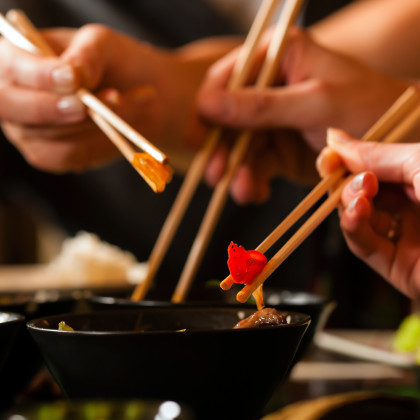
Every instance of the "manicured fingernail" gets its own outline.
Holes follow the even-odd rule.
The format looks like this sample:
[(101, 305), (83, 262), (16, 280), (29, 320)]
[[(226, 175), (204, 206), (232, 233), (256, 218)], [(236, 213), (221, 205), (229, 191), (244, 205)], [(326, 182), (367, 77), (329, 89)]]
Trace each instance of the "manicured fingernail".
[(72, 67), (68, 64), (64, 64), (59, 67), (55, 68), (52, 72), (52, 77), (57, 93), (68, 93), (73, 91), (76, 87), (76, 80), (74, 71)]
[(362, 189), (365, 176), (365, 173), (361, 173), (361, 174), (356, 175), (351, 182), (350, 186), (353, 191), (356, 192), (360, 191)]
[(353, 212), (355, 209), (358, 203), (360, 197), (355, 197), (348, 205), (346, 210), (349, 212)]
[(70, 116), (74, 118), (74, 119), (81, 118), (85, 117), (85, 107), (77, 96), (69, 95), (70, 96), (65, 96), (60, 99), (57, 104), (57, 108), (60, 113), (64, 116)]

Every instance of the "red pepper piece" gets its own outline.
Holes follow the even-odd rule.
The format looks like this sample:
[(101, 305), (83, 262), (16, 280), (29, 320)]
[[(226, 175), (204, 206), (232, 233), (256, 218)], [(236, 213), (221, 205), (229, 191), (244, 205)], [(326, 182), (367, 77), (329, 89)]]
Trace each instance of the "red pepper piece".
[(227, 263), (232, 278), (235, 283), (250, 284), (261, 271), (267, 262), (267, 258), (260, 252), (253, 250), (246, 251), (243, 247), (231, 242), (228, 248), (228, 255), (229, 257)]

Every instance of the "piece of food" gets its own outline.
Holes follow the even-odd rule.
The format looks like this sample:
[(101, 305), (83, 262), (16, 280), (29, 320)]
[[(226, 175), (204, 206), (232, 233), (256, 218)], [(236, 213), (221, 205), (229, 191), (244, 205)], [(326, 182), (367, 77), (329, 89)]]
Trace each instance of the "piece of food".
[(68, 284), (74, 286), (86, 286), (102, 284), (106, 285), (108, 281), (123, 280), (135, 284), (140, 282), (144, 279), (146, 272), (146, 263), (139, 263), (135, 256), (129, 251), (123, 250), (116, 246), (101, 240), (97, 235), (83, 231), (79, 231), (75, 237), (68, 238), (63, 241), (60, 253), (46, 266), (46, 274), (62, 284)]
[(252, 283), (256, 276), (260, 273), (267, 262), (267, 258), (261, 252), (253, 250), (245, 250), (243, 247), (231, 242), (228, 248), (228, 266), (233, 282), (237, 283), (248, 284)]
[(166, 184), (170, 182), (172, 178), (173, 172), (172, 168), (167, 164), (163, 164), (159, 162), (147, 153), (135, 153), (132, 164), (148, 183), (155, 192), (159, 193), (164, 191)]
[(265, 308), (256, 312), (247, 318), (237, 323), (234, 329), (245, 328), (254, 328), (267, 327), (279, 325), (287, 324), (287, 314), (278, 312), (275, 308)]
[(61, 321), (59, 324), (58, 329), (62, 331), (73, 331), (75, 330), (64, 321)]
[(415, 353), (417, 362), (420, 364), (420, 313), (415, 313), (409, 315), (403, 319), (397, 330), (396, 334), (394, 338), (393, 347), (395, 351), (406, 353)]

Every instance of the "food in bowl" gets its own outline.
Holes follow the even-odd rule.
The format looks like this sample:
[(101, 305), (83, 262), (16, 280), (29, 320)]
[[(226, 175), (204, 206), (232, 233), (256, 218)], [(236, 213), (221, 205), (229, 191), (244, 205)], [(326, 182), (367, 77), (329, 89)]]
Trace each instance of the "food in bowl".
[[(174, 400), (192, 407), (199, 420), (222, 418), (257, 419), (273, 391), (286, 377), (299, 344), (310, 322), (310, 316), (298, 313), (288, 313), (288, 324), (262, 328), (232, 329), (236, 324), (254, 313), (252, 308), (192, 308), (172, 307), (91, 312), (84, 314), (61, 315), (36, 319), (26, 325), (39, 347), (49, 369), (64, 393), (72, 399), (89, 398), (153, 398)], [(59, 331), (58, 324), (64, 320), (75, 331)], [(267, 350), (276, 357), (258, 357), (258, 370), (253, 364), (258, 354), (264, 355)], [(246, 392), (250, 389), (254, 390), (251, 395)]]

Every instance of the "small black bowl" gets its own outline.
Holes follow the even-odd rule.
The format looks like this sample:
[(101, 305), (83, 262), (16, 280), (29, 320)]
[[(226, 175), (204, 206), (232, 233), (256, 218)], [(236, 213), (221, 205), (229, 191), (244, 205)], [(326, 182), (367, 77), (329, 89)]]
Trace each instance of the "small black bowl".
[(2, 366), (3, 367), (8, 357), (13, 344), (16, 338), (17, 334), (19, 330), (25, 322), (25, 318), (21, 314), (6, 312), (0, 312), (0, 374), (1, 377)]
[[(8, 358), (7, 364), (3, 368), (1, 373), (0, 388), (0, 408), (7, 408), (13, 404), (17, 396), (28, 386), (32, 379), (41, 368), (43, 363), (42, 357), (35, 343), (26, 328), (21, 328), (18, 332)], [(76, 296), (63, 295), (52, 292), (43, 294), (23, 293), (18, 293), (0, 294), (0, 311), (5, 311), (17, 313), (23, 316), (26, 321), (40, 317), (66, 312), (71, 312), (75, 308), (77, 300)]]
[[(174, 400), (192, 407), (197, 417), (201, 420), (224, 418), (256, 419), (274, 390), (285, 378), (300, 342), (311, 320), (308, 315), (297, 313), (288, 313), (288, 324), (264, 328), (232, 329), (237, 322), (253, 313), (255, 309), (241, 308), (188, 308), (173, 307), (161, 309), (141, 309), (105, 311), (47, 317), (31, 321), (26, 325), (39, 347), (49, 369), (64, 393), (72, 399), (89, 398), (152, 398)], [(76, 331), (63, 331), (56, 329), (63, 320)]]

